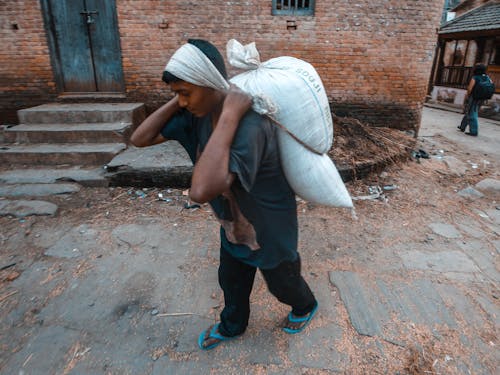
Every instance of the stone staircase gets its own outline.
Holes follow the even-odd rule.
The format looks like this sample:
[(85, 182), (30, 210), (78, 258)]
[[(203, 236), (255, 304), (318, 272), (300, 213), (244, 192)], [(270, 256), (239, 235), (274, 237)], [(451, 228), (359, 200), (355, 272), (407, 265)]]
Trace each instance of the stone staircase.
[[(100, 187), (110, 185), (104, 167), (116, 156), (127, 149), (127, 140), (133, 128), (145, 119), (145, 109), (143, 103), (75, 103), (71, 104), (51, 103), (18, 111), (19, 125), (2, 127), (0, 131), (0, 215), (10, 213), (9, 207), (13, 205), (18, 208), (19, 201), (12, 201), (11, 198), (39, 197), (56, 194), (70, 194), (78, 191), (80, 186)], [(37, 201), (23, 201), (23, 205), (37, 205)]]
[(140, 123), (145, 117), (144, 105), (137, 103), (128, 103), (106, 104), (88, 103), (66, 104), (52, 103), (18, 111), (19, 125), (4, 128), (0, 136), (0, 163), (2, 167), (13, 166), (35, 167), (44, 166), (102, 166), (127, 147), (127, 139), (133, 125)]

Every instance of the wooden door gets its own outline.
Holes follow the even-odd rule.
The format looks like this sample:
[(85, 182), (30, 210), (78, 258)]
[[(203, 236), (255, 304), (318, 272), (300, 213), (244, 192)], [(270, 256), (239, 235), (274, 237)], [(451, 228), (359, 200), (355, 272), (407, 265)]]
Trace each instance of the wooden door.
[(98, 92), (122, 92), (124, 88), (115, 0), (43, 0), (45, 19), (48, 30), (53, 62), (60, 91), (67, 93)]

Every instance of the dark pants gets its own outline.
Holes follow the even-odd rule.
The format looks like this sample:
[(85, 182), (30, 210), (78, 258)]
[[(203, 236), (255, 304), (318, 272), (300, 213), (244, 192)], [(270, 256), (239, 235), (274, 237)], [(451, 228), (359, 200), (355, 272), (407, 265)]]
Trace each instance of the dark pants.
[(465, 114), (462, 119), (460, 127), (460, 131), (465, 131), (468, 125), (470, 134), (474, 135), (478, 135), (478, 111), (484, 101), (473, 99), (472, 97), (468, 97), (465, 112)]
[[(224, 293), (225, 306), (221, 314), (221, 323), (219, 327), (220, 333), (225, 336), (234, 336), (243, 333), (247, 327), (250, 313), (250, 303), (249, 299), (253, 285), (256, 271), (256, 267), (251, 266), (241, 262), (233, 257), (225, 250), (221, 248), (220, 257), (220, 264), (218, 272), (219, 283)], [(294, 315), (304, 315), (310, 312), (316, 305), (316, 300), (309, 287), (300, 273), (301, 265), (299, 256), (295, 262), (284, 262), (275, 268), (261, 271), (270, 292), (281, 302), (291, 306)]]

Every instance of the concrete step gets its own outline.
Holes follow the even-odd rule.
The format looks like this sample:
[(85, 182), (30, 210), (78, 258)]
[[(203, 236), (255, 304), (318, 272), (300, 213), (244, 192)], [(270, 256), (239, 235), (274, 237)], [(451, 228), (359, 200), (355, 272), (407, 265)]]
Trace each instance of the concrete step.
[(22, 124), (5, 128), (0, 133), (0, 142), (5, 143), (101, 143), (126, 142), (132, 127), (132, 123), (120, 122), (113, 123), (90, 123), (68, 124)]
[(0, 197), (4, 198), (35, 197), (68, 194), (76, 193), (80, 191), (80, 185), (73, 183), (56, 183), (52, 184), (22, 184), (4, 185), (0, 185)]
[(0, 184), (12, 185), (15, 184), (53, 184), (63, 182), (74, 182), (80, 185), (90, 187), (106, 187), (109, 185), (108, 180), (104, 177), (105, 171), (101, 166), (92, 168), (81, 168), (77, 167), (67, 168), (55, 168), (46, 167), (42, 168), (16, 169), (12, 169), (0, 172)]
[(47, 124), (70, 123), (74, 124), (83, 123), (97, 123), (101, 122), (110, 123), (116, 122), (119, 123), (124, 122), (136, 125), (143, 121), (145, 117), (145, 108), (143, 103), (65, 103), (49, 103), (30, 108), (19, 110), (18, 113), (19, 124)]
[(72, 144), (44, 144), (22, 145), (5, 145), (0, 148), (0, 164), (5, 165), (29, 165), (33, 166), (40, 165), (83, 165), (87, 166), (92, 165), (96, 166), (105, 164), (114, 158), (113, 157), (128, 147), (123, 143), (78, 144), (74, 143)]

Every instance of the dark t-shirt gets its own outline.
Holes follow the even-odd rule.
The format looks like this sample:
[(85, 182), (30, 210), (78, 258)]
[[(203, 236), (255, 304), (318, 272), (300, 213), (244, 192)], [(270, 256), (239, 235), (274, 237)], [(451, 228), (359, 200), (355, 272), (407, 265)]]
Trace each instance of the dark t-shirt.
[[(241, 120), (230, 150), (229, 170), (237, 176), (229, 192), (217, 197), (210, 202), (216, 216), (221, 223), (221, 246), (233, 256), (245, 263), (264, 269), (274, 268), (284, 261), (294, 261), (297, 257), (297, 234), (298, 230), (295, 195), (288, 184), (281, 168), (277, 139), (276, 128), (270, 121), (250, 110)], [(185, 148), (194, 164), (198, 154), (202, 152), (212, 132), (210, 115), (199, 119), (183, 109), (166, 124), (161, 133), (165, 138), (177, 140)]]

